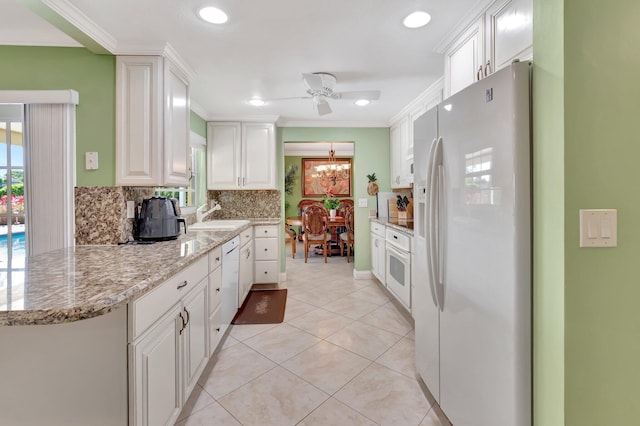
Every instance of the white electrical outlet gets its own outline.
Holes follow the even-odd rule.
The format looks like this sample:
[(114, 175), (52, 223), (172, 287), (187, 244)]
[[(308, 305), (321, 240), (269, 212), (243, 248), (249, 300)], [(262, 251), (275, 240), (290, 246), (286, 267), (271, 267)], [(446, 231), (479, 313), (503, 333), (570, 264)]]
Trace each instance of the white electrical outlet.
[(86, 152), (85, 155), (85, 168), (88, 170), (97, 170), (98, 168), (98, 153), (96, 152)]
[(126, 209), (127, 218), (129, 219), (133, 219), (135, 216), (135, 212), (134, 214), (135, 209), (135, 205), (134, 201), (127, 201), (126, 205)]

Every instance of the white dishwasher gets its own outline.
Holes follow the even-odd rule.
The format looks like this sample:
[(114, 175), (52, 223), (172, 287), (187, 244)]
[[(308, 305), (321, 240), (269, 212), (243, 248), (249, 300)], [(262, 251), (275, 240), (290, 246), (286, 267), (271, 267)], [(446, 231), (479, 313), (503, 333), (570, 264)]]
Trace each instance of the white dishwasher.
[(223, 335), (236, 314), (238, 307), (238, 290), (239, 268), (239, 249), (240, 237), (236, 236), (222, 246), (222, 261), (221, 266), (222, 270), (221, 305), (221, 331), (220, 335)]

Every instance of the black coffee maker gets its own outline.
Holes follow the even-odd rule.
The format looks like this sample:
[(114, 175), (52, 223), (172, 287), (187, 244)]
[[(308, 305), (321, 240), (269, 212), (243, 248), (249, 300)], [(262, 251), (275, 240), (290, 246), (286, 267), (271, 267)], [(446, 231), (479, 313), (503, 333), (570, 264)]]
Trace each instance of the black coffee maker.
[(166, 197), (161, 196), (142, 200), (141, 208), (136, 218), (135, 222), (137, 226), (134, 230), (134, 238), (138, 240), (147, 241), (162, 241), (176, 239), (180, 233), (180, 229), (179, 222), (183, 223), (185, 234), (187, 232), (185, 219), (178, 217), (177, 210), (173, 200)]

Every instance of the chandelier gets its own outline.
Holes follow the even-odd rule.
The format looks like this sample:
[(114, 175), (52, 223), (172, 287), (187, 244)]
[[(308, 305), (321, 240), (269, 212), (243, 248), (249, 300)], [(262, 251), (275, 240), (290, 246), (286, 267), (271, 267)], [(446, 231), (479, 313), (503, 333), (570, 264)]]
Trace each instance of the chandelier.
[(350, 179), (350, 164), (338, 164), (335, 155), (332, 144), (331, 143), (329, 154), (328, 163), (320, 165), (315, 167), (316, 173), (314, 176), (325, 182), (331, 181), (335, 185), (338, 180)]

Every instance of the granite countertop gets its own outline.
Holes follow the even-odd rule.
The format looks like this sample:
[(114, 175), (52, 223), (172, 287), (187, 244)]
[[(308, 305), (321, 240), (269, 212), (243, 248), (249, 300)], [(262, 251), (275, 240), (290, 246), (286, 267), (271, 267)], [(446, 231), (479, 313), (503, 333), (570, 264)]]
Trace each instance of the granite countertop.
[(414, 233), (413, 226), (414, 228), (414, 223), (413, 219), (401, 220), (395, 217), (389, 218), (375, 218), (371, 217), (370, 221), (382, 224), (398, 230), (413, 237)]
[(13, 295), (23, 293), (23, 297), (8, 298), (5, 304), (0, 301), (0, 326), (47, 324), (55, 324), (86, 319), (107, 313), (125, 304), (163, 282), (216, 247), (231, 239), (241, 231), (253, 225), (273, 225), (281, 223), (281, 219), (249, 219), (250, 224), (232, 231), (189, 231), (175, 240), (145, 244), (135, 244), (100, 246), (79, 246), (47, 252), (25, 259), (23, 287), (19, 282), (20, 274), (13, 270), (11, 287)]

